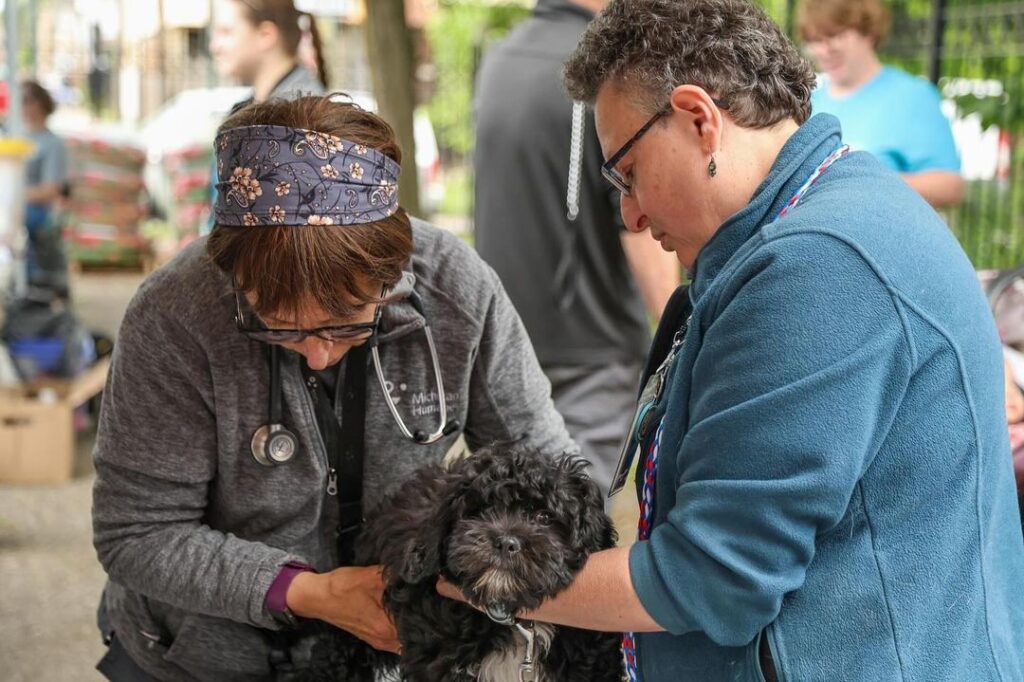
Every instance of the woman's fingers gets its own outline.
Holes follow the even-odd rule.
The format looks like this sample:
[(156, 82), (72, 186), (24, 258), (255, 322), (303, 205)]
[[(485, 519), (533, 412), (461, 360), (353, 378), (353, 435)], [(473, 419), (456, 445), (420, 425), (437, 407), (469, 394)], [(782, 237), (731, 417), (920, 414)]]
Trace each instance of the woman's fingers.
[(454, 585), (443, 578), (439, 578), (437, 584), (437, 589), (438, 593), (445, 597), (456, 600), (468, 603), (468, 601), (459, 588)]

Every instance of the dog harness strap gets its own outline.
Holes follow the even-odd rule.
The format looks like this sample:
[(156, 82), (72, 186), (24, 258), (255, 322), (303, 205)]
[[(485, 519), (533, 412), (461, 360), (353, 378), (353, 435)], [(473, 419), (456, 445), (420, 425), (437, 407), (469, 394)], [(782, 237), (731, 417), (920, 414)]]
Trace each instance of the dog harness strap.
[(523, 659), (520, 664), (519, 673), (519, 682), (537, 682), (536, 661), (536, 638), (534, 628), (535, 624), (533, 620), (518, 619), (513, 614), (495, 613), (489, 606), (484, 609), (487, 616), (496, 623), (513, 627), (525, 639), (525, 650)]
[(536, 647), (536, 642), (534, 628), (534, 622), (531, 620), (515, 620), (514, 626), (524, 638), (526, 642), (524, 657), (520, 665), (519, 674), (519, 682), (536, 682), (536, 671), (535, 667)]

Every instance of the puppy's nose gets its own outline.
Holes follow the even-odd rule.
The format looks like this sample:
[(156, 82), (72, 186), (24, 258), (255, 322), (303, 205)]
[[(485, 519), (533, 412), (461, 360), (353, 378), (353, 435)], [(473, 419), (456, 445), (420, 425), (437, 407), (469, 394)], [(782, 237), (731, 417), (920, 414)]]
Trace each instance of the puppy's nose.
[(521, 549), (521, 544), (518, 538), (510, 536), (502, 536), (495, 539), (494, 544), (496, 549), (500, 552), (510, 555), (516, 555)]

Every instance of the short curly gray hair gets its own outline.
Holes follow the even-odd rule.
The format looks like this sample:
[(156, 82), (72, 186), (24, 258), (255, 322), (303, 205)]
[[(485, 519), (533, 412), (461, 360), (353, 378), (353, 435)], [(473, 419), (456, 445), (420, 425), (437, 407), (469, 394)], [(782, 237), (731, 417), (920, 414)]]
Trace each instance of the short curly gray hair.
[(810, 96), (816, 80), (812, 66), (761, 9), (746, 0), (613, 0), (589, 27), (566, 64), (563, 77), (572, 99), (593, 103), (601, 87), (611, 80), (637, 98), (640, 105), (652, 115), (663, 107), (673, 89), (679, 84), (695, 84), (728, 103), (728, 112), (736, 123), (747, 128), (764, 128), (791, 117), (800, 125), (810, 116)]

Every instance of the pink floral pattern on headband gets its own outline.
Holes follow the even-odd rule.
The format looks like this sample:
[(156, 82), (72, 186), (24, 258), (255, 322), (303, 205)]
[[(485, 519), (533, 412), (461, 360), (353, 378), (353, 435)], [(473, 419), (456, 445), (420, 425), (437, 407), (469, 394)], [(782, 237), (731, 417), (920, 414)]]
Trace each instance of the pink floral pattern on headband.
[(307, 131), (304, 136), (304, 143), (314, 155), (321, 159), (327, 159), (332, 154), (339, 153), (343, 151), (342, 139), (336, 136), (312, 131)]
[(258, 180), (254, 177), (252, 168), (236, 167), (233, 172), (229, 181), (231, 188), (228, 194), (228, 199), (234, 199), (242, 208), (247, 208), (253, 204), (258, 197), (262, 196), (262, 189)]

